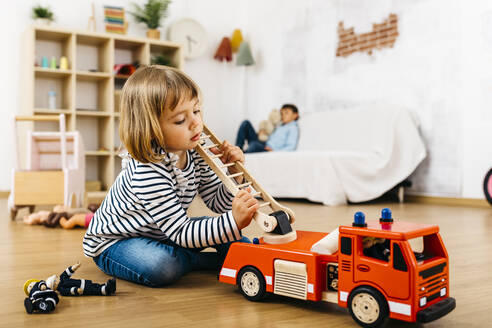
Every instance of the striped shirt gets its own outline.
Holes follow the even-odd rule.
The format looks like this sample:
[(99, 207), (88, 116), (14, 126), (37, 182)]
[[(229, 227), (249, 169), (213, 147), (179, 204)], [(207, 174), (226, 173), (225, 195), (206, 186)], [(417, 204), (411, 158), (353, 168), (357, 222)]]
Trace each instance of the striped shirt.
[[(176, 168), (169, 155), (160, 163), (141, 163), (130, 157), (127, 165), (120, 173), (91, 221), (83, 240), (84, 254), (88, 257), (96, 257), (109, 247), (121, 239), (135, 237), (147, 237), (159, 240), (170, 240), (180, 246), (187, 248), (201, 248), (233, 241), (241, 239), (241, 234), (232, 215), (231, 207), (233, 196), (222, 183), (217, 176), (195, 150), (186, 151), (187, 165), (182, 171)], [(217, 213), (224, 213), (217, 217), (205, 217), (198, 219), (192, 219), (187, 216), (186, 211), (198, 192), (209, 209)]]

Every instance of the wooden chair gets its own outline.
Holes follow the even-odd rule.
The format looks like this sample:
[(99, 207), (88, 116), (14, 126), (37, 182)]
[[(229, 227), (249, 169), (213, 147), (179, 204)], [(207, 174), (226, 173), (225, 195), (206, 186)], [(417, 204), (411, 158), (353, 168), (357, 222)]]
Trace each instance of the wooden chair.
[[(70, 132), (65, 132), (65, 116), (61, 114), (57, 116), (53, 115), (19, 116), (14, 117), (14, 136), (15, 144), (14, 148), (15, 164), (12, 173), (12, 187), (8, 203), (12, 221), (16, 217), (18, 209), (22, 207), (29, 207), (29, 211), (33, 212), (35, 205), (52, 205), (63, 204), (70, 207), (81, 207), (84, 200), (85, 186), (85, 167), (84, 148), (82, 139), (78, 131)], [(59, 121), (59, 132), (42, 132), (28, 131), (27, 140), (27, 148), (26, 169), (20, 169), (19, 148), (17, 142), (17, 125), (18, 121)]]

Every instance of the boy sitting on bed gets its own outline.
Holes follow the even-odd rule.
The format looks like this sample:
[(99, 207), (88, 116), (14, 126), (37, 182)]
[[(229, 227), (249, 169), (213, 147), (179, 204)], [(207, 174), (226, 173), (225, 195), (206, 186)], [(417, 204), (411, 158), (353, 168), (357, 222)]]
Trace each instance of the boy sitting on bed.
[(297, 122), (299, 116), (297, 107), (292, 104), (284, 104), (280, 111), (282, 124), (275, 129), (266, 142), (260, 141), (257, 134), (250, 121), (246, 120), (242, 122), (238, 131), (236, 142), (236, 145), (242, 149), (247, 141), (249, 147), (243, 152), (248, 153), (271, 151), (292, 151), (296, 149), (299, 135), (299, 128)]

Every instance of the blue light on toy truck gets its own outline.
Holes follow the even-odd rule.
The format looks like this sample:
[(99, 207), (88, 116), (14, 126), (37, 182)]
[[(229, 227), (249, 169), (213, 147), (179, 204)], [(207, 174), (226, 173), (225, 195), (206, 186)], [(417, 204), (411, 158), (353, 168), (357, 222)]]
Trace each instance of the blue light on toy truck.
[(390, 209), (388, 208), (383, 208), (381, 212), (380, 224), (381, 223), (391, 223), (393, 222), (392, 213)]
[(354, 214), (354, 221), (352, 225), (352, 226), (357, 227), (367, 227), (367, 223), (365, 221), (365, 216), (363, 212), (362, 212), (359, 211)]

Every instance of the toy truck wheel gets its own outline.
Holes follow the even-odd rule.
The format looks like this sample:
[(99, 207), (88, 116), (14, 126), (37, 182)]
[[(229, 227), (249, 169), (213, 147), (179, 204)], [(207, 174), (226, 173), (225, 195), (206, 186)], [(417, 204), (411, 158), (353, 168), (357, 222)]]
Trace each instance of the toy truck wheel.
[(388, 316), (388, 306), (384, 296), (379, 293), (378, 291), (370, 287), (357, 287), (350, 295), (348, 302), (349, 311), (353, 319), (362, 327), (378, 327), (382, 325)]
[(257, 269), (251, 266), (247, 266), (241, 270), (238, 279), (238, 285), (241, 292), (245, 298), (251, 301), (258, 301), (265, 297), (266, 291), (266, 285), (265, 280), (261, 272)]

